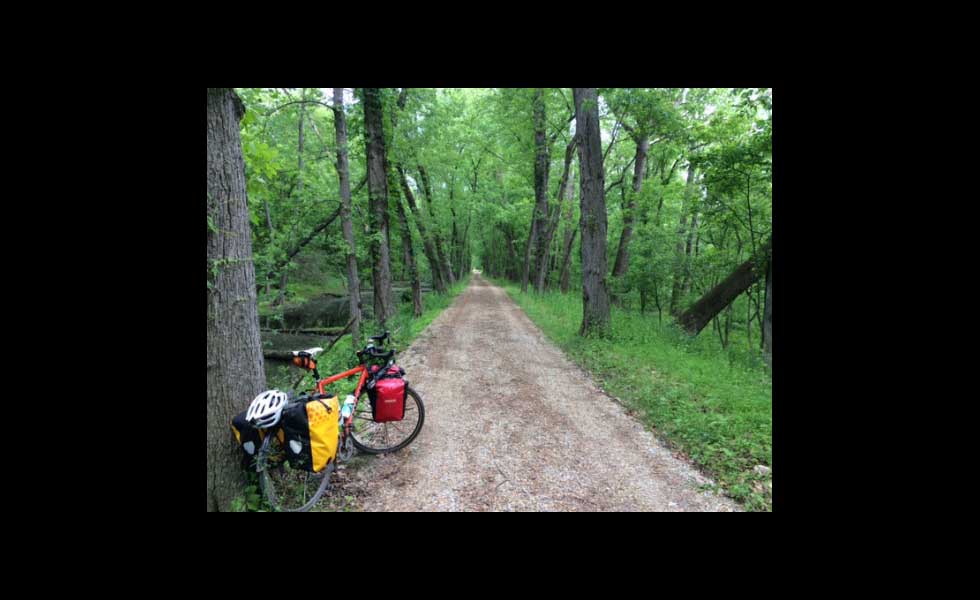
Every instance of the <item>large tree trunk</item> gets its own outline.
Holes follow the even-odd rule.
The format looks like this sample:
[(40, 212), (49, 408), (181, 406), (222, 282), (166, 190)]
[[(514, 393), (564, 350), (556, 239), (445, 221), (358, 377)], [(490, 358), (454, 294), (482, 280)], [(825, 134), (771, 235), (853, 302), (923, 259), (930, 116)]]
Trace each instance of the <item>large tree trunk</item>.
[(535, 161), (534, 168), (535, 208), (534, 217), (537, 221), (536, 232), (536, 238), (532, 250), (534, 254), (532, 265), (535, 275), (535, 289), (540, 292), (541, 288), (537, 282), (537, 275), (546, 265), (549, 242), (547, 238), (549, 218), (548, 191), (550, 164), (550, 145), (546, 133), (546, 116), (543, 90), (539, 88), (535, 91), (534, 106)]
[(524, 269), (521, 273), (521, 292), (527, 292), (527, 286), (531, 278), (531, 271), (538, 262), (531, 257), (538, 245), (538, 238), (541, 234), (543, 227), (543, 220), (548, 212), (548, 144), (545, 132), (543, 91), (539, 88), (534, 91), (533, 109), (534, 129), (534, 209), (531, 214), (531, 226), (527, 236), (527, 243), (524, 247)]
[(423, 251), (431, 270), (434, 289), (439, 293), (446, 293), (446, 287), (441, 266), (421, 214), (417, 207), (413, 192), (410, 188), (403, 168), (398, 164), (397, 169), (401, 186), (423, 243)]
[(768, 362), (771, 366), (772, 341), (772, 260), (770, 252), (770, 258), (768, 262), (766, 274), (765, 299), (763, 318), (763, 348)]
[(629, 263), (629, 246), (632, 234), (638, 195), (641, 191), (645, 172), (649, 147), (649, 138), (643, 135), (636, 141), (636, 150), (632, 188), (632, 192), (623, 217), (624, 223), (613, 271), (613, 277), (621, 277), (627, 272)]
[(244, 106), (231, 88), (209, 88), (207, 95), (207, 203), (209, 222), (207, 249), (208, 256), (207, 383), (207, 511), (229, 511), (231, 500), (243, 492), (244, 482), (239, 450), (230, 429), (230, 422), (265, 386), (264, 364), (262, 356), (243, 157), (238, 123), (244, 114)]
[[(411, 284), (413, 307), (413, 315), (418, 318), (422, 313), (422, 306), (421, 289), (417, 266), (415, 258), (411, 235), (405, 211), (398, 193), (398, 183), (390, 180), (389, 186), (392, 191), (392, 200), (396, 203), (402, 241), (403, 251), (406, 258), (406, 267), (408, 271)], [(394, 173), (391, 173), (391, 178), (394, 179)]]
[(542, 244), (544, 249), (538, 259), (537, 271), (535, 283), (535, 290), (539, 293), (543, 292), (549, 269), (549, 263), (548, 258), (555, 232), (559, 223), (563, 202), (568, 195), (569, 181), (569, 170), (574, 154), (577, 143), (577, 138), (573, 137), (566, 146), (563, 168), (558, 190), (558, 196), (555, 209), (548, 220), (546, 229), (541, 237)]
[(761, 277), (765, 274), (765, 265), (771, 253), (771, 240), (767, 240), (754, 257), (750, 258), (734, 270), (727, 278), (710, 290), (690, 308), (677, 318), (683, 328), (693, 335), (697, 335), (710, 321), (713, 317), (723, 310), (736, 298), (743, 293)]
[(431, 190), (429, 180), (427, 173), (423, 167), (419, 166), (419, 171), (423, 189), (429, 214), (431, 218), (431, 226), (433, 230), (435, 248), (437, 257), (442, 270), (442, 276), (449, 286), (455, 283), (455, 278), (452, 267), (443, 249), (443, 243), (437, 219), (433, 207)]
[(611, 332), (610, 304), (606, 278), (608, 270), (606, 245), (607, 223), (604, 189), (604, 179), (596, 88), (572, 88), (576, 111), (576, 131), (579, 138), (580, 184), (580, 205), (581, 255), (583, 286), (583, 319), (579, 334), (585, 336), (608, 336)]
[(343, 88), (334, 88), (333, 92), (337, 154), (337, 168), (341, 201), (341, 212), (343, 235), (347, 245), (347, 254), (346, 258), (348, 275), (348, 288), (350, 296), (350, 313), (353, 323), (351, 329), (353, 346), (355, 351), (361, 348), (360, 324), (361, 316), (361, 305), (359, 279), (356, 255), (356, 246), (352, 222), (352, 203), (349, 176), (346, 119), (344, 111), (343, 94)]
[(675, 253), (673, 271), (672, 293), (669, 308), (671, 314), (676, 316), (679, 312), (679, 306), (683, 285), (683, 276), (685, 261), (684, 246), (688, 214), (691, 209), (693, 195), (695, 188), (696, 171), (693, 165), (689, 165), (687, 182), (681, 212), (679, 225), (676, 236)]
[(395, 309), (391, 285), (388, 207), (387, 162), (383, 126), (382, 106), (379, 88), (364, 88), (363, 94), (369, 202), (369, 210), (372, 232), (378, 234), (371, 239), (372, 274), (374, 314), (383, 327)]

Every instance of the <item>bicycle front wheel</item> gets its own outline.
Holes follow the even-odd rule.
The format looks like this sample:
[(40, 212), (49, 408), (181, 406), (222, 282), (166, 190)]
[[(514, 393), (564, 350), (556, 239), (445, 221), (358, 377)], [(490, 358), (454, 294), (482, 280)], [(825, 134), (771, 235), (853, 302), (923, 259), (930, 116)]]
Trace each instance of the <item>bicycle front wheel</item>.
[(369, 454), (383, 454), (395, 452), (405, 447), (418, 436), (424, 421), (424, 407), (420, 396), (409, 387), (407, 393), (404, 420), (379, 423), (373, 420), (370, 402), (366, 390), (361, 393), (353, 419), (351, 434), (354, 445), (359, 451)]
[(257, 468), (259, 475), (260, 486), (269, 504), (275, 511), (286, 512), (308, 512), (330, 487), (330, 478), (335, 468), (336, 459), (332, 459), (328, 465), (318, 474), (292, 468), (284, 458), (284, 453), (275, 436), (270, 433), (264, 440), (257, 457)]

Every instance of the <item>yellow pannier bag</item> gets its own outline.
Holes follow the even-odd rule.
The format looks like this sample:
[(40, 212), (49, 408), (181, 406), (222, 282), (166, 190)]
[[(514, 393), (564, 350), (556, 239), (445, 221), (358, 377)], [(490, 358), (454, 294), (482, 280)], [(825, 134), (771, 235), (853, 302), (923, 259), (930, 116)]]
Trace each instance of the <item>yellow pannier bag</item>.
[(312, 472), (320, 472), (335, 458), (338, 443), (339, 427), (339, 401), (336, 395), (329, 397), (292, 405), (284, 409), (282, 416), (282, 426), (285, 436), (285, 448), (287, 459), (292, 467)]

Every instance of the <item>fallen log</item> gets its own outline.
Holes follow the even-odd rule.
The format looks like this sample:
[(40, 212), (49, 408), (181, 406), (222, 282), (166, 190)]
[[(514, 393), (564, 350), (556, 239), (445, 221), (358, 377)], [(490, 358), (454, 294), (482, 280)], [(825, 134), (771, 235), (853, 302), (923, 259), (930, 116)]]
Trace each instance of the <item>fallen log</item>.
[(316, 335), (331, 336), (341, 334), (345, 331), (345, 327), (317, 327), (313, 328), (302, 328), (288, 329), (262, 328), (261, 333), (280, 334), (303, 335)]

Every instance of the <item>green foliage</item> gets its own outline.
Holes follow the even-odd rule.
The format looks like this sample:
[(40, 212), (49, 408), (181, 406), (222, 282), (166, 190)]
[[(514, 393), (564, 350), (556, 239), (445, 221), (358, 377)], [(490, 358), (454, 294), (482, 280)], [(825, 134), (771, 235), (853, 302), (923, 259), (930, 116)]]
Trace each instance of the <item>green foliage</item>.
[[(405, 350), (414, 340), (465, 288), (469, 281), (469, 274), (467, 277), (450, 286), (446, 294), (429, 293), (424, 295), (422, 316), (413, 319), (413, 308), (411, 302), (403, 302), (399, 304), (397, 312), (387, 323), (387, 327), (391, 334), (391, 345), (399, 351)], [(318, 368), (322, 376), (342, 372), (358, 365), (357, 360), (352, 350), (349, 335), (338, 341), (330, 351), (322, 354), (318, 358)], [(294, 385), (302, 373), (299, 369), (284, 365), (274, 371), (274, 375), (266, 382), (269, 388), (294, 389)], [(380, 324), (372, 320), (364, 320), (361, 325), (363, 334), (370, 335), (382, 331)], [(354, 387), (353, 379), (334, 383), (336, 393), (348, 394)], [(313, 384), (313, 376), (304, 376), (298, 389), (305, 389)], [(329, 341), (324, 340), (319, 344), (325, 348), (329, 345)]]
[[(650, 340), (736, 372), (767, 373), (759, 350), (764, 281), (755, 284), (694, 339), (675, 329), (668, 309), (675, 287), (683, 311), (751, 255), (771, 233), (772, 212), (771, 89), (600, 88), (598, 96), (608, 219), (607, 256), (611, 272), (625, 222), (634, 218), (629, 266), (624, 276), (606, 278), (618, 306), (613, 311), (613, 333), (618, 337), (628, 322), (632, 331), (649, 331)], [(433, 234), (438, 233), (457, 271), (478, 263), (488, 276), (520, 277), (534, 204), (534, 89), (410, 89), (404, 95), (404, 108), (397, 107), (401, 89), (381, 89), (388, 163), (402, 165), (421, 214), (407, 213), (420, 275), (428, 283), (432, 275), (415, 222), (420, 217)], [(287, 305), (304, 302), (322, 293), (345, 293), (346, 250), (339, 219), (316, 236), (288, 263), (285, 258), (329, 216), (339, 203), (334, 131), (332, 89), (239, 89), (247, 110), (241, 126), (260, 316), (276, 318), (283, 308), (274, 306), (282, 273), (289, 275), (284, 297)], [(353, 225), (362, 282), (369, 279), (371, 242), (382, 239), (369, 225), (363, 120), (358, 91), (349, 90), (344, 110), (347, 126)], [(546, 135), (550, 144), (549, 215), (555, 212), (565, 147), (574, 131), (571, 89), (544, 88)], [(564, 239), (581, 222), (577, 156), (572, 165), (572, 221), (560, 220), (550, 249), (554, 260), (547, 287), (558, 287)], [(405, 345), (448, 298), (428, 294), (422, 319), (405, 319), (411, 305), (401, 306), (389, 326)], [(403, 194), (397, 188), (389, 193), (390, 269), (395, 280), (407, 280), (395, 203)], [(580, 323), (580, 240), (577, 234), (570, 255), (570, 295), (579, 315), (569, 331), (577, 332)], [(637, 136), (651, 141), (641, 192), (632, 192)], [(348, 367), (353, 360), (349, 344), (340, 341), (322, 366)], [(757, 482), (725, 479), (728, 492), (752, 497)], [(719, 465), (728, 454), (686, 441), (678, 440), (703, 450), (705, 464)], [(676, 382), (687, 376), (683, 361), (657, 357), (676, 370)], [(667, 391), (656, 389), (666, 407), (680, 402)], [(590, 351), (599, 352), (603, 345), (626, 342), (589, 340)], [(424, 193), (420, 165), (429, 177), (431, 198)], [(694, 420), (685, 421), (682, 431), (709, 427)], [(688, 166), (696, 171), (695, 186), (687, 187)], [(220, 267), (209, 265), (209, 288)], [(304, 141), (300, 152), (299, 127), (302, 118)]]
[(246, 484), (243, 495), (232, 499), (231, 506), (231, 512), (268, 512), (272, 509), (265, 497), (261, 492), (258, 481), (258, 475), (254, 470), (246, 471), (247, 484)]
[(709, 473), (726, 493), (750, 509), (771, 511), (770, 474), (765, 481), (752, 470), (759, 464), (772, 468), (772, 387), (770, 374), (763, 368), (734, 364), (669, 324), (659, 325), (656, 320), (616, 308), (612, 310), (613, 337), (608, 339), (583, 338), (577, 334), (582, 317), (582, 303), (579, 295), (551, 293), (540, 295), (520, 293), (519, 286), (497, 281), (547, 335), (574, 360), (591, 372), (604, 389), (627, 403), (647, 425)]

